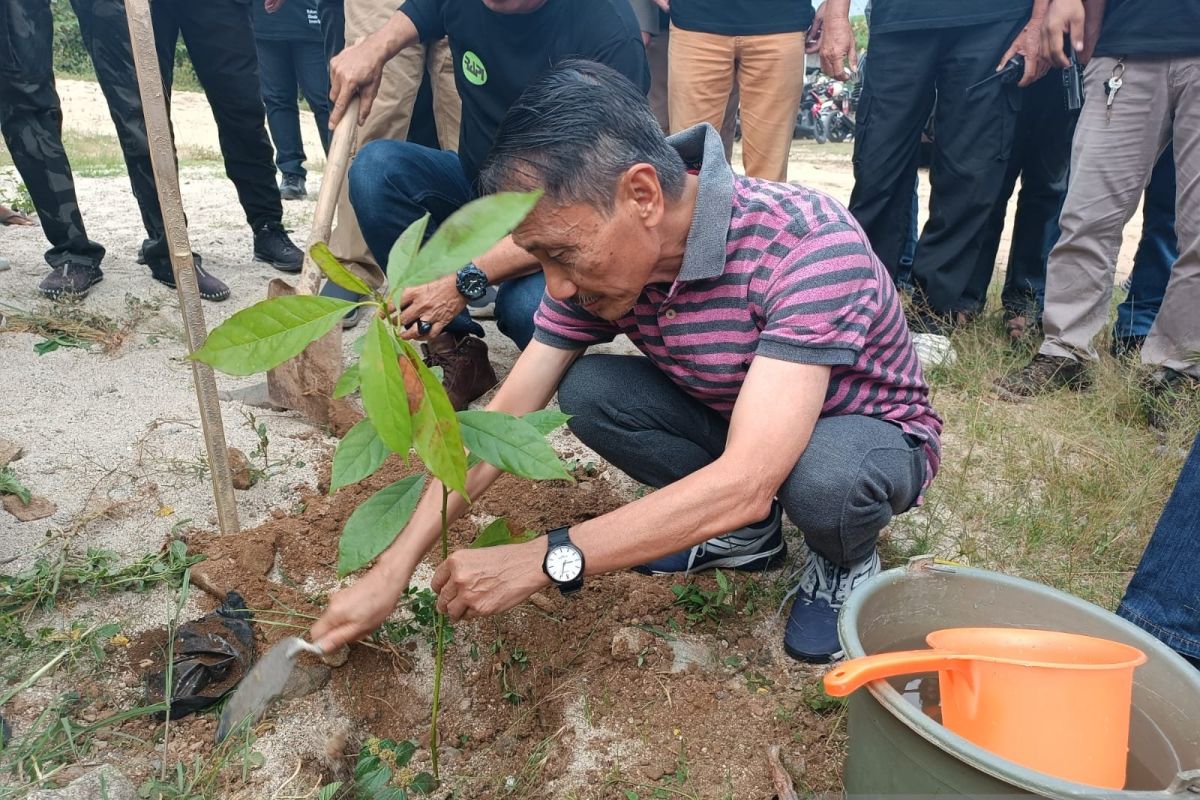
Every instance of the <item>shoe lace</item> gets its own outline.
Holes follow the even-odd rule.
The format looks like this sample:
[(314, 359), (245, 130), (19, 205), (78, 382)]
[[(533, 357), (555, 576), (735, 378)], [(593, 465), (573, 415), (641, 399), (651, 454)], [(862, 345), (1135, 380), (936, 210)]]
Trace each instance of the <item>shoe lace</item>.
[(803, 565), (792, 572), (787, 578), (787, 582), (796, 581), (795, 585), (786, 593), (777, 610), (777, 616), (781, 614), (788, 601), (797, 596), (803, 597), (807, 602), (812, 602), (822, 595), (830, 596), (830, 605), (835, 608), (840, 607), (842, 599), (839, 595), (842, 584), (849, 575), (849, 570), (831, 562), (810, 551)]

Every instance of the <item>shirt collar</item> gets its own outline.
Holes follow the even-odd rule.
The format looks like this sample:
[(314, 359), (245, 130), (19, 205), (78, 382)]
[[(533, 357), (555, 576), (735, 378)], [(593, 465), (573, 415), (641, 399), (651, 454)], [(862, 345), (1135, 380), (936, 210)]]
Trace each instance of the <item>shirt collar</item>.
[(724, 272), (725, 266), (727, 236), (732, 215), (733, 193), (733, 172), (725, 158), (724, 147), (717, 130), (709, 124), (703, 123), (669, 137), (668, 141), (679, 153), (690, 170), (699, 166), (699, 187), (691, 226), (686, 243), (683, 260), (677, 280), (683, 282), (716, 278)]

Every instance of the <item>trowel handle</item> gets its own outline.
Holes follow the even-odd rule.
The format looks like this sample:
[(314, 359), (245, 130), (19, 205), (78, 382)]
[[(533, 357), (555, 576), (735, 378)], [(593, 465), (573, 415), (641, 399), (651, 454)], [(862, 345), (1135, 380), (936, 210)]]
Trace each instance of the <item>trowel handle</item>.
[(320, 287), (321, 271), (309, 254), (308, 249), (318, 242), (328, 242), (331, 234), (333, 218), (340, 196), (357, 130), (360, 99), (356, 94), (350, 102), (333, 133), (313, 218), (312, 226), (301, 275), (296, 286), (296, 294), (316, 294)]
[(824, 686), (827, 693), (835, 697), (846, 696), (871, 681), (902, 675), (939, 671), (963, 664), (964, 657), (959, 654), (928, 649), (882, 653), (851, 660), (838, 665), (824, 676)]

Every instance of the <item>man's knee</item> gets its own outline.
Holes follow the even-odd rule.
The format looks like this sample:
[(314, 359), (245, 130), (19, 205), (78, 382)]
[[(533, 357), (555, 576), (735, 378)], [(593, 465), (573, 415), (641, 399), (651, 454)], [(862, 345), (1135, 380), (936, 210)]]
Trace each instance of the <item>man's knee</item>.
[(600, 411), (603, 392), (603, 371), (601, 361), (606, 356), (597, 354), (581, 357), (571, 366), (560, 382), (558, 389), (558, 400), (561, 411), (574, 417), (568, 424), (574, 431), (577, 419), (581, 422), (593, 417)]
[(352, 205), (360, 224), (370, 224), (370, 219), (376, 211), (382, 212), (385, 210), (378, 201), (383, 183), (390, 172), (393, 162), (389, 155), (393, 142), (385, 140), (376, 140), (366, 144), (358, 150), (348, 172), (348, 189)]

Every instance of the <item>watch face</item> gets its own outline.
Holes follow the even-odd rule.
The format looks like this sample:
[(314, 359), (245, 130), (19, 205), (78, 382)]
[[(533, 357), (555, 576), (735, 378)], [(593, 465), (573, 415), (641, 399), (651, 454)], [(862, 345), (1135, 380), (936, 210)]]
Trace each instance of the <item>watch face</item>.
[(571, 546), (559, 545), (548, 552), (545, 562), (546, 572), (555, 582), (562, 583), (570, 582), (580, 577), (583, 569), (583, 561), (581, 555), (577, 549)]
[(486, 293), (489, 283), (486, 274), (476, 267), (468, 266), (459, 272), (456, 283), (459, 292), (472, 301), (482, 297)]

